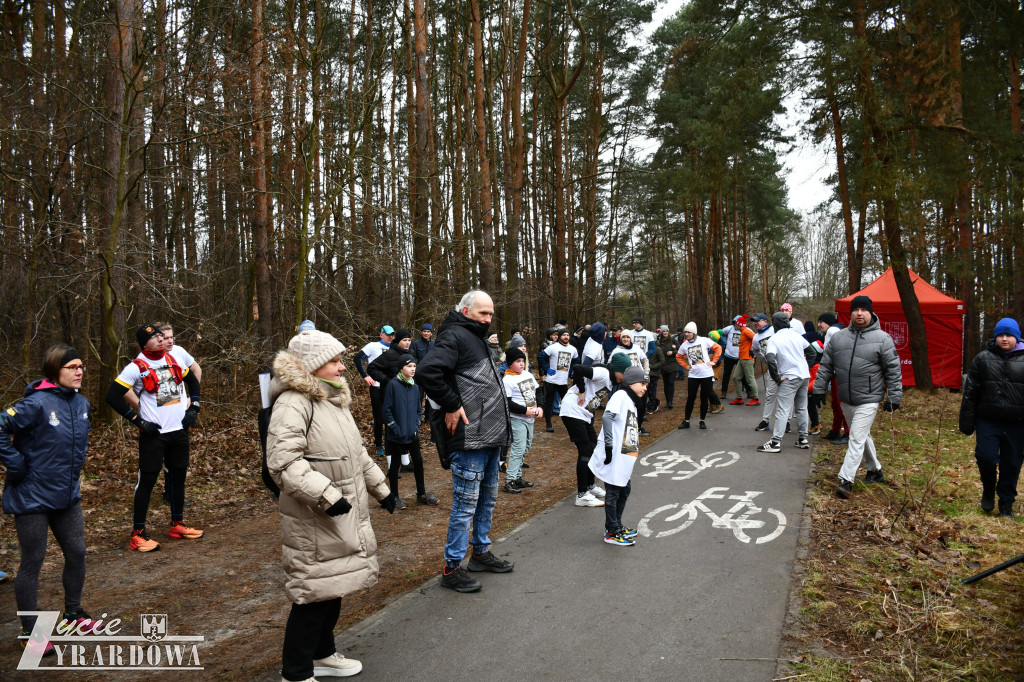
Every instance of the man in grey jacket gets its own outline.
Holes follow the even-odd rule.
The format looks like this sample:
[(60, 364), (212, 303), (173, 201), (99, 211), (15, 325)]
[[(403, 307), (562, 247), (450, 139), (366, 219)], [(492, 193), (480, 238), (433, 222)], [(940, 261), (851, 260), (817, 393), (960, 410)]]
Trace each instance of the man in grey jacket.
[(840, 403), (850, 429), (848, 448), (844, 463), (839, 473), (838, 495), (845, 500), (849, 497), (857, 471), (863, 458), (867, 456), (867, 474), (864, 482), (881, 482), (885, 480), (870, 431), (881, 401), (885, 401), (883, 407), (888, 412), (899, 408), (902, 397), (902, 379), (900, 361), (892, 338), (880, 328), (878, 318), (873, 314), (871, 298), (857, 295), (851, 302), (851, 324), (834, 335), (824, 351), (813, 390), (813, 399), (822, 404), (831, 377), (836, 377)]

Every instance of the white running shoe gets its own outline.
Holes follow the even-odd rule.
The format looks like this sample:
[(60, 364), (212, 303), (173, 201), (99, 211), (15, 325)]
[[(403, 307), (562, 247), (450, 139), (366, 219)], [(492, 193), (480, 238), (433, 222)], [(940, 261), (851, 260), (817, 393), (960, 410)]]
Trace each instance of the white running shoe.
[(575, 502), (575, 506), (582, 507), (600, 507), (605, 505), (604, 501), (599, 499), (588, 491), (582, 495), (577, 494)]
[(595, 484), (588, 487), (588, 492), (595, 496), (595, 497), (603, 499), (606, 495), (605, 489)]
[(318, 675), (323, 676), (346, 677), (358, 674), (362, 669), (362, 665), (359, 661), (345, 658), (344, 656), (336, 652), (330, 656), (322, 659), (317, 659), (313, 661), (314, 669), (314, 676)]

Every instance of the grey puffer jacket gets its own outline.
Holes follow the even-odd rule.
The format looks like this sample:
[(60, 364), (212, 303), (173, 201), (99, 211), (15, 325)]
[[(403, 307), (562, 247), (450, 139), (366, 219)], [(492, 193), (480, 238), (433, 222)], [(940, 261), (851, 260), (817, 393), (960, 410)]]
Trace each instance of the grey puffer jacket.
[[(390, 494), (384, 474), (368, 455), (349, 408), (352, 396), (346, 382), (338, 388), (319, 380), (303, 368), (299, 359), (287, 351), (280, 351), (274, 361), (270, 397), (273, 408), (267, 439), (267, 461), (270, 474), (281, 489), (279, 504), (283, 550), (282, 564), (286, 575), (285, 591), (294, 603), (305, 604), (336, 598), (372, 586), (378, 579), (377, 542), (370, 521), (368, 494), (381, 501)], [(353, 508), (347, 513), (333, 518), (324, 512), (343, 496)]]
[(813, 394), (824, 394), (833, 375), (837, 378), (839, 401), (851, 405), (859, 405), (882, 402), (888, 390), (888, 400), (898, 405), (902, 398), (902, 377), (900, 360), (893, 341), (889, 334), (881, 330), (878, 318), (873, 314), (868, 327), (859, 328), (852, 325), (837, 332), (825, 348), (819, 367), (813, 390)]

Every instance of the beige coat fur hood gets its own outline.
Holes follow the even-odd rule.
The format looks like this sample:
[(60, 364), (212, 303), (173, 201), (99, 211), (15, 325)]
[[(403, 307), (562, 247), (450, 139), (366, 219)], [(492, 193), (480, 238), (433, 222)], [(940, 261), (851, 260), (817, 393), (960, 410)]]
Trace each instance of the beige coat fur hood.
[[(378, 575), (377, 544), (370, 521), (369, 494), (381, 501), (390, 494), (384, 474), (365, 451), (359, 431), (349, 410), (352, 395), (346, 382), (339, 389), (320, 380), (305, 370), (297, 356), (282, 350), (274, 359), (270, 398), (273, 409), (267, 438), (267, 460), (270, 474), (281, 489), (279, 501), (286, 592), (294, 603), (303, 604), (333, 599), (369, 587), (375, 583)], [(342, 497), (352, 505), (351, 512), (331, 518), (324, 512)]]

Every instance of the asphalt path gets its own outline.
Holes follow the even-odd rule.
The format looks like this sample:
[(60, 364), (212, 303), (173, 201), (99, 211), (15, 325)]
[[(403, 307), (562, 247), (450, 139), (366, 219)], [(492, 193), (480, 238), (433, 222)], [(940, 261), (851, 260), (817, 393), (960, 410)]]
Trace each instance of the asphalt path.
[(573, 495), (496, 541), (491, 550), (515, 563), (515, 570), (505, 574), (473, 573), (484, 585), (479, 593), (461, 594), (441, 587), (436, 578), (338, 636), (338, 651), (363, 662), (362, 680), (523, 679), (770, 680), (775, 673), (802, 517), (805, 489), (812, 451), (794, 448), (795, 434), (787, 434), (780, 454), (762, 454), (754, 450), (769, 434), (752, 430), (760, 418), (760, 408), (727, 405), (725, 413), (708, 417), (709, 429), (675, 430), (656, 442), (643, 443), (623, 521), (641, 531), (632, 548), (603, 543), (603, 508), (577, 508)]

